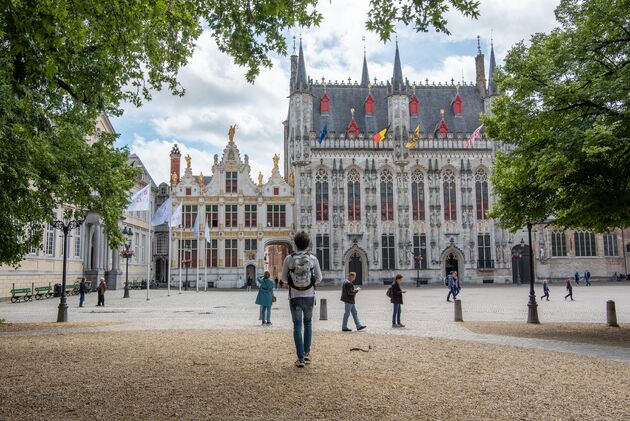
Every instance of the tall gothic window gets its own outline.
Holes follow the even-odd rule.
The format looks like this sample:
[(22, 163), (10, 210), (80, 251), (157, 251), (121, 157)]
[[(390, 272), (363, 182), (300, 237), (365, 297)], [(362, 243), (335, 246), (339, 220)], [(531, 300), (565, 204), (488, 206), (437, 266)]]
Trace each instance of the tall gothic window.
[(575, 251), (576, 257), (592, 256), (596, 256), (595, 236), (593, 232), (588, 232), (580, 231), (578, 232), (574, 232)]
[(614, 233), (603, 233), (604, 256), (614, 257), (619, 256), (617, 240), (617, 235)]
[(358, 172), (356, 169), (352, 169), (348, 175), (347, 192), (348, 190), (348, 221), (359, 221), (361, 218), (361, 210), (360, 187), (360, 177)]
[(424, 174), (420, 171), (416, 171), (411, 175), (412, 199), (412, 216), (414, 221), (418, 221), (425, 220), (425, 207), (424, 184)]
[(456, 193), (456, 188), (455, 177), (454, 173), (450, 170), (446, 170), (443, 174), (443, 182), (444, 204), (444, 219), (447, 221), (457, 221)]
[(329, 236), (324, 234), (324, 235), (317, 234), (316, 237), (316, 255), (320, 264), (322, 270), (330, 270), (330, 255)]
[(394, 219), (393, 187), (393, 179), (392, 174), (388, 170), (385, 170), (381, 173), (380, 182), (381, 219), (384, 221), (393, 221)]
[(567, 256), (566, 239), (565, 233), (560, 231), (553, 231), (551, 234), (552, 257), (562, 257)]
[(229, 171), (227, 172), (226, 173), (226, 193), (237, 193), (238, 191), (238, 172), (233, 171)]
[[(414, 234), (413, 238), (414, 268), (417, 269), (427, 269), (427, 264), (426, 241), (426, 234)], [(419, 255), (420, 259), (417, 259)]]
[(316, 174), (315, 181), (316, 179), (316, 221), (329, 221), (329, 215), (328, 208), (329, 204), (328, 187), (328, 175), (325, 170), (319, 169)]
[(488, 186), (487, 175), (484, 170), (478, 169), (475, 174), (476, 209), (477, 220), (483, 220), (487, 219), (486, 214), (488, 210)]
[(478, 268), (494, 268), (494, 262), (491, 255), (491, 249), (490, 234), (478, 234)]
[(385, 270), (395, 270), (395, 256), (394, 235), (388, 234), (384, 234), (382, 237), (382, 268)]
[(218, 239), (211, 239), (206, 245), (206, 267), (213, 268), (217, 267), (218, 247)]

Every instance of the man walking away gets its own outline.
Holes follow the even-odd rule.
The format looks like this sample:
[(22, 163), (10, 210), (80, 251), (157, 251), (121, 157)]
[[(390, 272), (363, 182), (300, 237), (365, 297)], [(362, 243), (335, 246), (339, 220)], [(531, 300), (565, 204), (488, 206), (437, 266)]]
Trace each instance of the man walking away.
[[(315, 302), (315, 285), (321, 281), (322, 277), (320, 265), (316, 257), (307, 251), (310, 243), (310, 239), (307, 233), (303, 231), (295, 234), (294, 241), (297, 251), (286, 257), (283, 264), (281, 279), (289, 285), (289, 293), (290, 307), (294, 329), (293, 333), (296, 351), (298, 359), (294, 364), (301, 368), (312, 362), (310, 352), (312, 336), (312, 315)], [(302, 325), (304, 330), (302, 336)]]
[(83, 307), (83, 303), (84, 305), (86, 291), (85, 278), (81, 278), (80, 284), (79, 286), (80, 300), (79, 307)]
[(104, 278), (100, 278), (100, 282), (98, 288), (98, 302), (97, 306), (104, 306), (104, 296), (107, 289), (107, 285)]
[(590, 273), (589, 271), (585, 271), (584, 275), (585, 285), (587, 286), (591, 286), (590, 277)]
[(580, 275), (579, 277), (579, 272), (576, 271), (575, 274), (575, 281), (576, 285), (579, 285), (579, 281)]
[(449, 292), (447, 296), (447, 302), (448, 302), (452, 301), (450, 300), (451, 294), (455, 300), (455, 298), (457, 294), (456, 289), (456, 281), (453, 275), (454, 271), (451, 271), (447, 276), (446, 283), (449, 290)]
[(352, 314), (357, 331), (364, 330), (366, 326), (360, 324), (355, 304), (355, 296), (360, 290), (359, 286), (355, 288), (353, 283), (356, 278), (356, 273), (351, 271), (348, 275), (347, 280), (343, 283), (341, 299), (345, 304), (345, 311), (343, 316), (342, 331), (347, 332), (352, 330), (347, 327), (349, 315)]
[(545, 295), (541, 296), (541, 301), (544, 297), (547, 301), (549, 301), (549, 295), (550, 289), (549, 291), (548, 281), (545, 279), (543, 282), (543, 290), (544, 294)]
[(564, 298), (570, 297), (573, 302), (574, 300), (572, 294), (572, 286), (570, 282), (572, 278), (568, 278), (566, 284), (566, 289), (568, 292), (568, 293)]

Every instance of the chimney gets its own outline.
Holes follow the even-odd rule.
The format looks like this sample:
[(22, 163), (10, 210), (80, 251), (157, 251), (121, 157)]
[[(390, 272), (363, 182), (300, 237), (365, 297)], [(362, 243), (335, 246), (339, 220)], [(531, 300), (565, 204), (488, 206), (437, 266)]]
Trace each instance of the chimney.
[(484, 56), (481, 52), (480, 45), (480, 38), (481, 37), (477, 36), (478, 46), (478, 53), (475, 58), (476, 68), (476, 87), (479, 92), (481, 97), (485, 97), (486, 91), (485, 67), (484, 64)]
[[(171, 151), (170, 156), (171, 165), (170, 166), (170, 178), (171, 186), (173, 187), (179, 183), (180, 177), (180, 164), (181, 154), (178, 148), (177, 144), (175, 144)], [(177, 178), (173, 178), (173, 174), (175, 174)]]

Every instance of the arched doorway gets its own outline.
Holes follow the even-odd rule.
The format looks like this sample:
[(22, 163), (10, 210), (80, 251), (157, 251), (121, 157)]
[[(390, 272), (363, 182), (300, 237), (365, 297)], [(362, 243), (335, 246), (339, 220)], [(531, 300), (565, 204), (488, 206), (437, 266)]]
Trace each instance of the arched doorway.
[(445, 263), (445, 272), (444, 274), (445, 276), (449, 274), (454, 271), (459, 273), (459, 261), (452, 252), (447, 255)]
[(365, 252), (358, 247), (355, 246), (350, 249), (346, 253), (344, 260), (345, 273), (346, 275), (351, 272), (356, 272), (356, 277), (354, 283), (356, 285), (361, 285), (368, 279), (367, 268), (367, 257)]
[(442, 266), (442, 280), (452, 271), (457, 271), (460, 282), (464, 282), (465, 261), (464, 256), (461, 250), (454, 246), (450, 246), (442, 252), (441, 258)]
[(530, 251), (528, 245), (521, 243), (521, 244), (514, 246), (511, 251), (512, 271), (513, 283), (517, 284), (528, 283), (530, 282)]
[(284, 261), (287, 255), (291, 254), (293, 249), (291, 242), (288, 240), (276, 240), (265, 243), (264, 250), (264, 270), (270, 271), (271, 279), (280, 278)]
[(252, 282), (252, 281), (255, 282), (256, 278), (256, 266), (252, 264), (248, 264), (246, 267), (246, 280)]

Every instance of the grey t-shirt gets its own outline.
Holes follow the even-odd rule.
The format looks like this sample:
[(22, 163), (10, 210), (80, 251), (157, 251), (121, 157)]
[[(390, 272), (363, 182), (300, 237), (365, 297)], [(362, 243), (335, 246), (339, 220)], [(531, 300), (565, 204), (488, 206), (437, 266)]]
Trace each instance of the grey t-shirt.
[[(292, 288), (289, 285), (289, 298), (308, 297), (315, 297), (315, 288), (310, 288), (303, 291)], [(313, 264), (315, 281), (316, 284), (322, 280), (322, 275), (320, 265), (318, 261), (317, 257), (309, 253), (309, 258)], [(285, 259), (283, 263), (283, 268), (281, 276), (281, 279), (288, 284), (288, 279), (289, 267), (291, 260), (291, 255), (288, 255)], [(307, 254), (307, 251), (299, 251), (295, 253), (296, 255)]]

